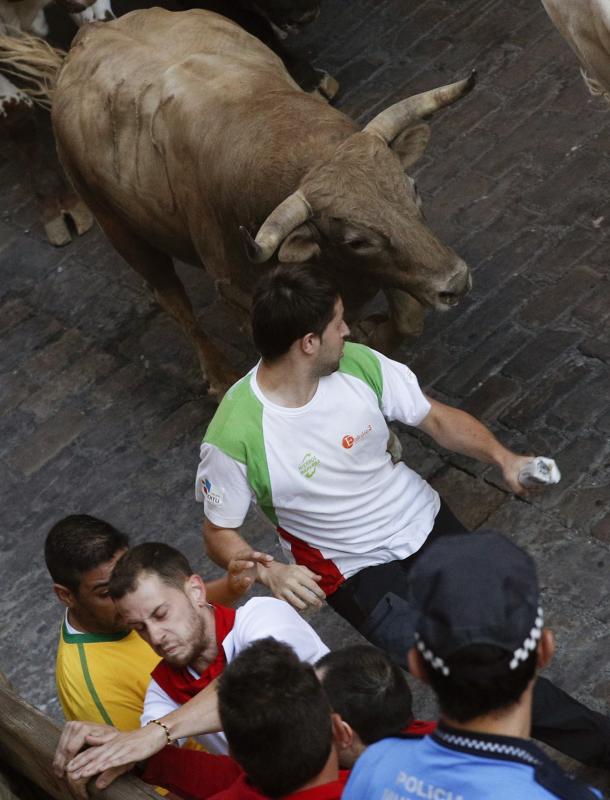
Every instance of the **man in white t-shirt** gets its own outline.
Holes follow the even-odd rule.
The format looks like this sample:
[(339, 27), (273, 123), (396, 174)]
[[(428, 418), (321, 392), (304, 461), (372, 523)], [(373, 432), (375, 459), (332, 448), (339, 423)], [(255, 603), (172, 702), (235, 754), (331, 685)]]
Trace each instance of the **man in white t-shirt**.
[[(486, 427), (470, 415), (424, 395), (414, 374), (404, 365), (363, 346), (344, 341), (350, 332), (343, 318), (343, 303), (335, 287), (322, 270), (297, 265), (279, 267), (263, 275), (254, 296), (252, 314), (253, 339), (262, 357), (258, 365), (228, 391), (205, 433), (196, 483), (196, 496), (205, 508), (204, 538), (209, 556), (222, 566), (247, 546), (238, 531), (252, 501), (275, 527), (289, 563), (258, 567), (258, 580), (300, 610), (325, 600), (367, 638), (401, 663), (413, 643), (415, 613), (408, 601), (408, 577), (418, 557), (438, 536), (466, 531), (431, 486), (403, 462), (393, 463), (387, 448), (388, 430), (386, 420), (396, 420), (423, 430), (443, 447), (497, 466), (512, 492), (526, 494), (517, 476), (532, 457), (518, 455), (504, 447)], [(533, 708), (540, 738), (591, 764), (607, 757), (608, 721), (581, 706), (547, 681), (540, 680)], [(599, 748), (601, 726), (606, 743)]]
[[(238, 531), (253, 501), (274, 526), (289, 563), (276, 562), (258, 570), (258, 577), (274, 594), (301, 609), (325, 599), (360, 630), (388, 589), (403, 597), (401, 586), (416, 554), (433, 535), (465, 530), (442, 503), (436, 491), (404, 462), (393, 463), (387, 448), (389, 419), (424, 429), (443, 447), (498, 465), (513, 492), (524, 492), (516, 476), (530, 458), (508, 451), (484, 426), (468, 414), (424, 396), (413, 373), (404, 365), (361, 345), (345, 342), (349, 330), (343, 319), (343, 303), (327, 278), (305, 267), (283, 267), (264, 276), (253, 301), (253, 335), (262, 358), (258, 365), (228, 391), (211, 422), (203, 440), (195, 493), (205, 510), (204, 536), (209, 556), (220, 565), (247, 546)], [(406, 651), (402, 644), (396, 653), (401, 659)]]

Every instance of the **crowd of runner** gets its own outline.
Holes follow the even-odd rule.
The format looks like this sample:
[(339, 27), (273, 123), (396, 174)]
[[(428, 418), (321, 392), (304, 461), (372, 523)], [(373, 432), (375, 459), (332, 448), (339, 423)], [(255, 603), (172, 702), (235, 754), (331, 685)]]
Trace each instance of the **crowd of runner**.
[[(589, 765), (610, 766), (610, 719), (584, 706), (537, 672), (553, 658), (553, 635), (544, 625), (544, 612), (533, 559), (509, 540), (511, 532), (468, 532), (430, 485), (398, 455), (387, 424), (391, 419), (421, 429), (441, 446), (498, 467), (510, 491), (526, 494), (518, 475), (532, 458), (509, 451), (473, 416), (426, 396), (409, 368), (347, 338), (342, 300), (323, 270), (293, 266), (270, 271), (261, 279), (253, 301), (252, 330), (261, 361), (226, 393), (204, 436), (196, 479), (196, 497), (206, 512), (203, 531), (207, 555), (226, 570), (225, 577), (205, 584), (182, 554), (166, 543), (148, 542), (130, 547), (127, 535), (101, 519), (82, 514), (58, 520), (47, 536), (44, 553), (57, 596), (66, 607), (57, 654), (57, 690), (67, 720), (53, 764), (75, 795), (84, 796), (90, 778), (101, 788), (131, 768), (162, 792), (185, 798), (355, 798), (453, 800), (472, 798), (594, 798), (602, 794), (568, 776), (530, 739), (530, 735)], [(327, 602), (372, 644), (330, 651), (298, 611)], [(287, 559), (285, 563), (251, 549), (239, 530), (252, 503), (274, 526)], [(438, 719), (418, 720), (406, 674), (429, 684), (438, 702)], [(247, 598), (254, 580), (267, 587), (271, 596)]]

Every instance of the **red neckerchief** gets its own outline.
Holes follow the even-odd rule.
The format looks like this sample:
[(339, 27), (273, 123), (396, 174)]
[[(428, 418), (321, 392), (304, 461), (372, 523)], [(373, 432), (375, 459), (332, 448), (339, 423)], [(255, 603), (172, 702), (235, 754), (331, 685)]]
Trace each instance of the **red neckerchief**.
[(217, 605), (213, 605), (216, 639), (218, 651), (216, 659), (205, 669), (198, 679), (194, 678), (187, 667), (179, 668), (172, 667), (163, 659), (152, 672), (151, 676), (164, 691), (177, 703), (181, 705), (185, 703), (197, 694), (222, 673), (226, 664), (226, 655), (221, 644), (234, 626), (236, 610)]
[(405, 734), (413, 736), (424, 736), (431, 733), (437, 728), (437, 721), (428, 721), (415, 719), (406, 727), (401, 732), (401, 734)]

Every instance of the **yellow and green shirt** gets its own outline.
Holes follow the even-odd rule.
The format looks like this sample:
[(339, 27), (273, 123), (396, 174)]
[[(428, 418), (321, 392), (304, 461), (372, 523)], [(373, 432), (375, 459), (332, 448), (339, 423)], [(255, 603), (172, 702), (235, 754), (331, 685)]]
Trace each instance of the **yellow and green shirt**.
[(105, 723), (116, 727), (121, 730), (139, 729), (145, 694), (150, 681), (150, 674), (160, 660), (147, 643), (142, 640), (135, 631), (112, 634), (98, 634), (71, 632), (63, 620), (56, 660), (56, 682), (59, 700), (67, 720), (85, 720)]

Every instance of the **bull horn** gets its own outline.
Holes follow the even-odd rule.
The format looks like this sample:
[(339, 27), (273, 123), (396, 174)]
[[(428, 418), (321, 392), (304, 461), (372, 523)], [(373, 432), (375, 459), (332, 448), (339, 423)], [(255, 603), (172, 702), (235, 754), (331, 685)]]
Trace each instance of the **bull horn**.
[(420, 119), (438, 110), (459, 100), (473, 88), (476, 82), (476, 70), (473, 70), (470, 76), (466, 79), (407, 98), (391, 106), (378, 114), (365, 126), (364, 131), (375, 134), (389, 144), (403, 131)]
[(270, 214), (260, 228), (254, 240), (245, 227), (241, 226), (240, 231), (245, 243), (248, 256), (254, 263), (262, 263), (268, 260), (288, 235), (312, 216), (312, 210), (304, 195), (298, 189), (280, 203)]

